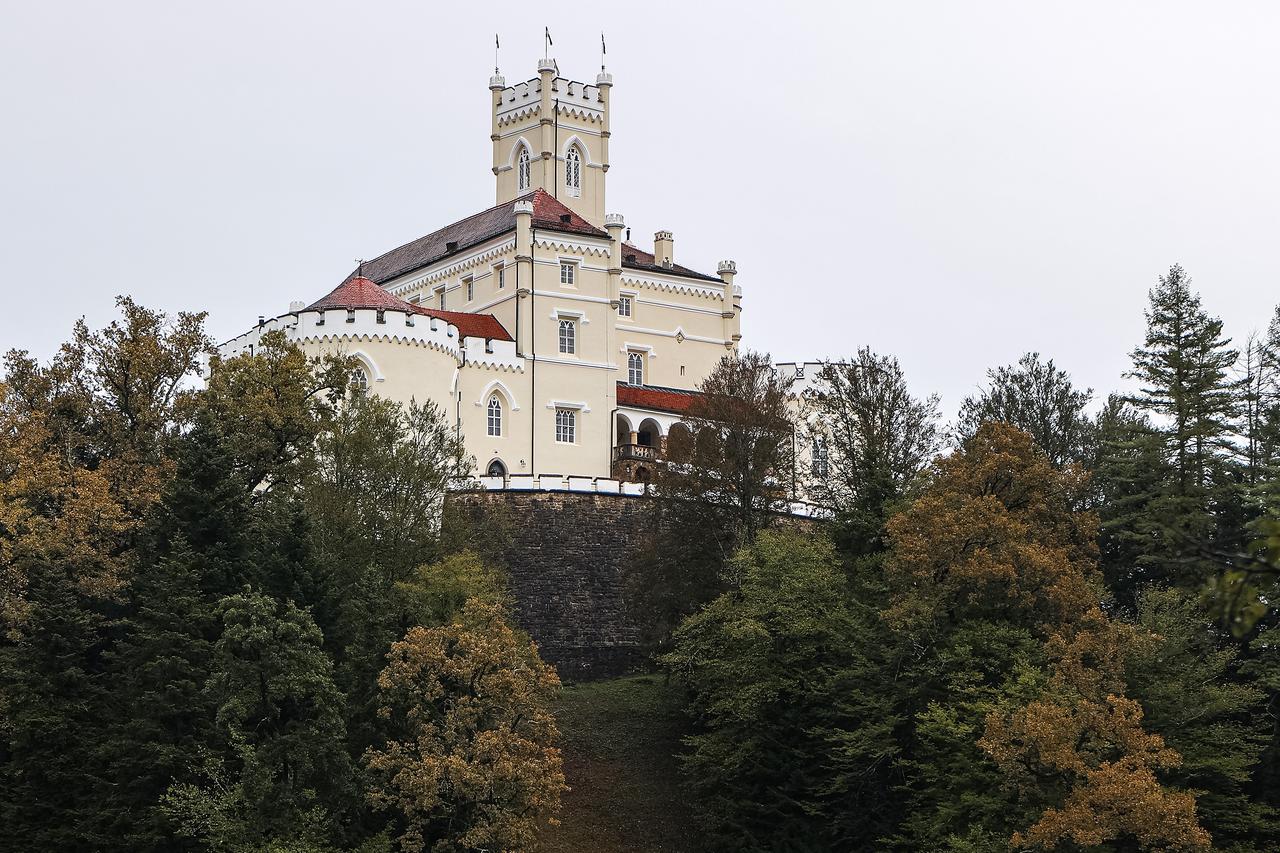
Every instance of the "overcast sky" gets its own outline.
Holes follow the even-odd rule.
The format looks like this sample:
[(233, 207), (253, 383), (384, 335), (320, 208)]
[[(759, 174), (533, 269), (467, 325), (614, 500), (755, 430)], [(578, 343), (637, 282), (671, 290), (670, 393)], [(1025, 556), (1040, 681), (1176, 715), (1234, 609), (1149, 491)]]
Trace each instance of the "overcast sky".
[(314, 300), (340, 282), (358, 257), (370, 257), (493, 204), (488, 93), (495, 30), (502, 35), (501, 70), (510, 83), (535, 76), (544, 25), (550, 25), (562, 74), (593, 82), (603, 29), (615, 85), (607, 210), (624, 214), (641, 246), (661, 227), (674, 230), (676, 260), (711, 273), (721, 258), (736, 259), (744, 289), (744, 343), (786, 361), (845, 356), (862, 344), (900, 357), (916, 392), (939, 391), (947, 417), (990, 368), (1037, 349), (1102, 393), (1120, 386), (1130, 350), (1141, 341), (1146, 291), (1172, 262), (1184, 264), (1208, 307), (1238, 340), (1266, 324), (1280, 295), (1280, 3), (786, 3), (500, 4), (269, 2), (0, 2), (0, 255), (4, 260), (0, 344), (50, 356), (78, 316), (102, 325), (122, 292), (162, 310), (207, 309), (211, 333), (224, 340), (295, 299)]

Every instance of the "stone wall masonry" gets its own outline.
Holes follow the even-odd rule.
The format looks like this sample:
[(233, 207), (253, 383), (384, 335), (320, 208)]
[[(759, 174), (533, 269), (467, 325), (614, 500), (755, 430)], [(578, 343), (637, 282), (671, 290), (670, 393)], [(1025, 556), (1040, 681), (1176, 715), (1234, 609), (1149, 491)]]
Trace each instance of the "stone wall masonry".
[(652, 500), (642, 496), (577, 492), (500, 490), (451, 493), (448, 498), (454, 508), (473, 518), (495, 513), (511, 522), (503, 560), (509, 571), (517, 623), (535, 639), (543, 658), (554, 665), (564, 681), (587, 680), (618, 675), (640, 664), (638, 629), (626, 618), (623, 589), (623, 571), (641, 544)]
[[(579, 491), (483, 490), (450, 492), (448, 499), (453, 509), (476, 521), (488, 515), (506, 519), (509, 527), (502, 559), (509, 571), (516, 621), (536, 641), (543, 659), (554, 665), (564, 681), (583, 681), (620, 675), (643, 664), (638, 629), (625, 610), (624, 573), (644, 543), (654, 498), (642, 495)], [(813, 525), (813, 518), (781, 516), (788, 524)]]

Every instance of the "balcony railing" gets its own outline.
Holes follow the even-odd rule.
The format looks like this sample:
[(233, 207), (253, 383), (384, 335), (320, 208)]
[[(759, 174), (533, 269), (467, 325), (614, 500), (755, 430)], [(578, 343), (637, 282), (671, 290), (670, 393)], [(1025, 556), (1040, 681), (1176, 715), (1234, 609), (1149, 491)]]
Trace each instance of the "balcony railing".
[(613, 456), (614, 461), (658, 461), (657, 448), (652, 446), (636, 444), (615, 445)]

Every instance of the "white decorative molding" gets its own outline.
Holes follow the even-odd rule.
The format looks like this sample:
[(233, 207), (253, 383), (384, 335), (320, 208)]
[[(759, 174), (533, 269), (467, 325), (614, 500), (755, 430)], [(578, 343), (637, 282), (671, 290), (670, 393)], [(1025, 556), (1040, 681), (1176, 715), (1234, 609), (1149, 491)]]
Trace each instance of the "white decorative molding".
[(590, 413), (591, 409), (585, 401), (574, 401), (552, 400), (547, 403), (546, 409), (570, 409), (580, 411), (584, 413)]
[(497, 392), (501, 394), (505, 399), (510, 410), (514, 412), (521, 409), (514, 395), (510, 390), (508, 386), (500, 380), (494, 379), (485, 386), (479, 397), (475, 402), (475, 406), (481, 407), (487, 404), (488, 399), (492, 393)]

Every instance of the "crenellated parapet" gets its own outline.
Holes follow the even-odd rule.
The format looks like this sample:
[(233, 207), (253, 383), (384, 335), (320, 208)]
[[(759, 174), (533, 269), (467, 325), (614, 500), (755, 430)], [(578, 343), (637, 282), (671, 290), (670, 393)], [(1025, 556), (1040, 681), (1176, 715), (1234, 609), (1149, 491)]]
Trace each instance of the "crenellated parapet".
[[(255, 351), (266, 333), (277, 330), (284, 331), (287, 340), (296, 344), (317, 343), (334, 343), (375, 340), (430, 348), (447, 354), (460, 363), (463, 359), (464, 345), (457, 327), (441, 319), (413, 313), (390, 310), (360, 309), (301, 310), (263, 321), (247, 332), (222, 344), (218, 350), (225, 358)], [(482, 350), (484, 340), (478, 338)]]

